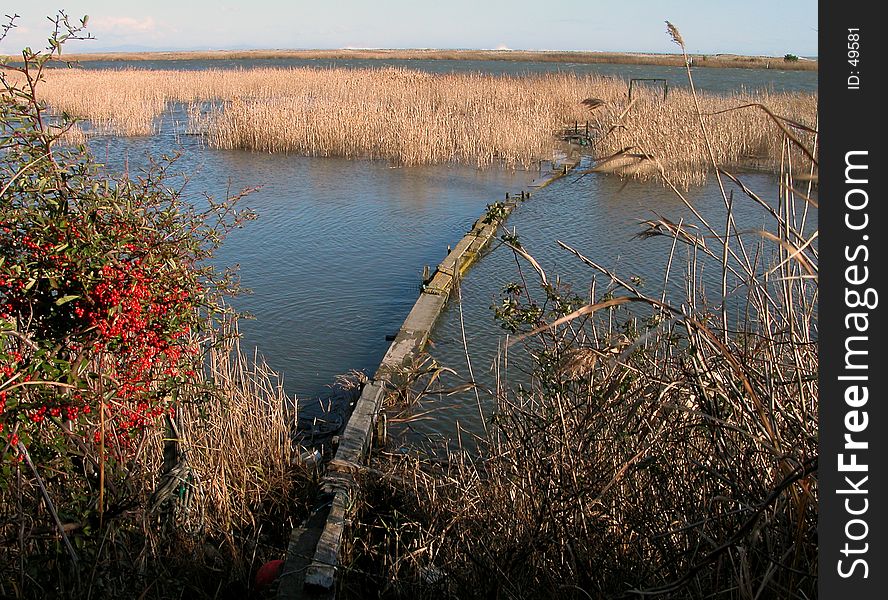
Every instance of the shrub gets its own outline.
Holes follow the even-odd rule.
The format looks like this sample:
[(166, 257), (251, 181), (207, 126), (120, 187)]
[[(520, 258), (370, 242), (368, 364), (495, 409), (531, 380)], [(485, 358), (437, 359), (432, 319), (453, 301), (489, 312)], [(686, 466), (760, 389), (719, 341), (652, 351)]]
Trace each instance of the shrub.
[[(68, 115), (50, 111), (38, 98), (47, 61), (59, 57), (65, 40), (82, 37), (86, 19), (74, 25), (60, 12), (47, 51), (24, 50), (18, 64), (0, 64), (0, 507), (0, 596), (31, 597), (147, 597), (192, 597), (210, 586), (215, 594), (227, 581), (239, 585), (250, 569), (242, 547), (270, 529), (286, 528), (290, 511), (298, 511), (298, 473), (294, 472), (283, 390), (262, 362), (246, 360), (229, 341), (237, 335), (221, 299), (234, 288), (234, 277), (207, 264), (228, 231), (252, 216), (235, 208), (238, 197), (189, 203), (171, 175), (176, 157), (162, 157), (136, 177), (108, 175), (84, 146), (71, 144), (77, 125)], [(12, 20), (0, 29), (0, 39), (15, 25)], [(225, 578), (219, 580), (219, 564), (224, 564)], [(261, 527), (268, 517), (275, 527)], [(251, 553), (260, 558), (270, 550)], [(219, 471), (230, 476), (219, 482)]]
[(84, 146), (64, 146), (58, 141), (75, 123), (66, 115), (51, 115), (36, 96), (47, 60), (61, 53), (62, 42), (79, 34), (83, 25), (71, 26), (61, 14), (47, 52), (23, 51), (23, 66), (5, 66), (0, 99), (0, 145), (4, 150), (0, 167), (0, 429), (5, 441), (2, 457), (16, 456), (41, 433), (57, 439), (71, 432), (125, 454), (137, 432), (174, 408), (178, 389), (195, 375), (202, 361), (198, 339), (217, 312), (228, 281), (205, 263), (228, 230), (246, 216), (233, 210), (231, 202), (218, 204), (209, 199), (200, 211), (182, 199), (181, 191), (169, 186), (171, 157), (153, 165), (137, 178), (109, 176), (101, 172)]
[(784, 61), (787, 62), (795, 62), (799, 61), (799, 57), (793, 54), (787, 53), (784, 57)]

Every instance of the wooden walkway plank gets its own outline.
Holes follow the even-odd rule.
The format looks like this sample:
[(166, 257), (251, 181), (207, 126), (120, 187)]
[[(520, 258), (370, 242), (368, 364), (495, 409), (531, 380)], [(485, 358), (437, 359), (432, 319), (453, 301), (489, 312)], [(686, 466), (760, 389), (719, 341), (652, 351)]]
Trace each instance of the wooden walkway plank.
[(346, 524), (346, 516), (350, 503), (350, 493), (345, 490), (340, 490), (335, 493), (331, 507), (326, 521), (326, 525), (320, 536), (312, 563), (306, 568), (304, 586), (310, 590), (326, 591), (334, 589), (336, 568)]
[[(516, 202), (507, 200), (493, 223), (482, 216), (441, 262), (423, 290), (382, 360), (373, 378), (364, 388), (343, 431), (333, 459), (329, 464), (321, 483), (322, 493), (309, 520), (293, 532), (277, 596), (278, 600), (313, 599), (335, 599), (336, 572), (343, 538), (351, 513), (355, 510), (357, 485), (355, 477), (370, 450), (386, 387), (411, 359), (423, 350), (454, 285), (480, 256), (483, 250), (494, 238), (500, 225), (516, 206)], [(566, 160), (553, 164), (553, 170), (534, 181), (532, 187), (540, 188), (565, 175), (578, 163)]]

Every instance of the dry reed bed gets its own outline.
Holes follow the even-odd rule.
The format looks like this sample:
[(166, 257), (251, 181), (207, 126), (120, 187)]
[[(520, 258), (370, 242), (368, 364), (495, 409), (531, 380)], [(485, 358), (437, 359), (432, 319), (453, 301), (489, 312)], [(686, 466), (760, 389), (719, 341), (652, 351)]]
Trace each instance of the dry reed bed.
[[(205, 377), (207, 383), (219, 391), (183, 404), (176, 414), (183, 458), (193, 480), (203, 525), (230, 543), (230, 550), (237, 554), (242, 549), (231, 536), (241, 532), (257, 530), (263, 517), (282, 520), (276, 526), (286, 527), (284, 520), (291, 510), (300, 462), (292, 441), (296, 417), (286, 409), (291, 402), (283, 390), (280, 376), (269, 368), (257, 353), (252, 357), (244, 356), (237, 339), (231, 337), (229, 342), (211, 352)], [(162, 445), (163, 440), (156, 436), (151, 440), (155, 446)], [(155, 448), (148, 455), (162, 456)]]
[[(598, 157), (619, 155), (617, 159), (603, 164), (600, 169), (644, 179), (658, 179), (664, 176), (681, 187), (703, 183), (711, 165), (706, 143), (691, 91), (684, 89), (672, 90), (665, 101), (655, 93), (637, 95), (634, 101), (602, 106), (592, 110), (597, 132), (595, 146)], [(707, 131), (716, 163), (722, 168), (735, 169), (752, 163), (778, 172), (783, 158), (783, 136), (780, 127), (761, 107), (766, 105), (773, 114), (792, 120), (796, 123), (780, 122), (809, 149), (814, 147), (817, 122), (817, 96), (813, 94), (789, 93), (738, 93), (727, 96), (697, 94), (703, 123)], [(810, 165), (798, 148), (793, 148), (792, 158), (797, 165)]]
[[(567, 74), (516, 77), (475, 74), (433, 74), (403, 69), (299, 69), (210, 70), (190, 72), (166, 70), (61, 70), (48, 72), (42, 96), (56, 109), (90, 120), (99, 131), (122, 135), (149, 135), (156, 130), (157, 119), (170, 101), (190, 105), (191, 129), (203, 132), (213, 147), (327, 156), (380, 158), (407, 164), (465, 163), (486, 166), (495, 162), (526, 166), (551, 156), (555, 134), (566, 123), (591, 121), (599, 138), (594, 152), (601, 157), (643, 146), (681, 186), (699, 183), (705, 175), (707, 160), (690, 93), (674, 89), (664, 103), (652, 94), (640, 94), (630, 106), (625, 80)], [(700, 95), (701, 108), (712, 131), (717, 158), (724, 164), (734, 164), (753, 157), (776, 161), (780, 155), (779, 145), (771, 142), (778, 127), (759, 111), (750, 109), (713, 114), (750, 103), (765, 103), (776, 113), (812, 127), (816, 124), (816, 95), (760, 93), (726, 96)], [(642, 177), (656, 174), (656, 168), (623, 165), (621, 172)], [(605, 103), (591, 111), (580, 102), (590, 97)]]
[[(808, 202), (793, 190), (812, 191), (783, 172), (784, 186), (761, 212), (773, 238), (744, 230), (722, 214), (717, 223), (656, 220), (645, 222), (642, 237), (663, 236), (675, 242), (668, 260), (673, 277), (685, 277), (687, 296), (670, 304), (639, 292), (634, 286), (565, 245), (588, 269), (587, 278), (604, 273), (587, 300), (575, 299), (573, 308), (557, 309), (570, 293), (525, 280), (519, 305), (537, 316), (519, 330), (527, 334), (517, 347), (533, 354), (531, 385), (499, 382), (489, 399), (494, 408), (476, 453), (451, 450), (442, 462), (383, 452), (368, 475), (368, 505), (352, 537), (353, 568), (343, 586), (347, 590), (377, 585), (384, 598), (732, 598), (809, 598), (817, 596), (817, 558), (818, 360), (816, 343), (817, 255)], [(739, 280), (740, 317), (729, 323), (722, 294), (704, 294), (700, 274), (713, 268)], [(441, 381), (446, 371), (424, 365), (410, 395), (447, 404), (454, 381)], [(734, 202), (757, 202), (754, 197), (737, 194)]]

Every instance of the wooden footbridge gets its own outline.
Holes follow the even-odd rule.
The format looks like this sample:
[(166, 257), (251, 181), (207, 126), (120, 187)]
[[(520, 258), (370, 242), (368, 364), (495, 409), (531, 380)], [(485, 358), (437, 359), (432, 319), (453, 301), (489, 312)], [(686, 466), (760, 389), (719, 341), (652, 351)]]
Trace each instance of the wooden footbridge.
[[(373, 444), (384, 428), (384, 415), (380, 417), (387, 386), (397, 384), (394, 379), (399, 371), (424, 348), (434, 325), (455, 285), (493, 239), (499, 227), (515, 207), (518, 200), (529, 197), (530, 193), (522, 191), (519, 196), (497, 203), (497, 211), (489, 210), (454, 247), (426, 280), (418, 299), (385, 354), (377, 371), (365, 386), (340, 436), (333, 459), (327, 464), (314, 509), (309, 518), (292, 532), (287, 556), (280, 575), (277, 598), (282, 600), (335, 598), (338, 567), (344, 536), (356, 508), (359, 490), (356, 475), (360, 472)], [(538, 189), (567, 174), (579, 162), (574, 158), (562, 158), (552, 161), (551, 167), (530, 184), (530, 189)]]

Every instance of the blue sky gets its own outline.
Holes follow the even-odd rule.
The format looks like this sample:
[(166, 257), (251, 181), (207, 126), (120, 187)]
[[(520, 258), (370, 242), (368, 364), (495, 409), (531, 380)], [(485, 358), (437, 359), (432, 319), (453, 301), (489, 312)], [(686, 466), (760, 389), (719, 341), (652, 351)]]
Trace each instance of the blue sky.
[(669, 19), (680, 29), (690, 52), (815, 56), (817, 52), (817, 2), (813, 0), (745, 0), (741, 2), (714, 0), (582, 0), (375, 0), (310, 1), (294, 0), (154, 0), (150, 2), (127, 2), (104, 0), (33, 0), (29, 2), (2, 0), (3, 13), (19, 13), (19, 27), (0, 43), (0, 53), (17, 53), (23, 46), (43, 46), (51, 24), (45, 18), (63, 7), (71, 17), (90, 16), (89, 29), (96, 40), (69, 44), (68, 52), (95, 52), (113, 50), (151, 50), (276, 48), (489, 48), (663, 52), (678, 51), (665, 32), (664, 20)]

